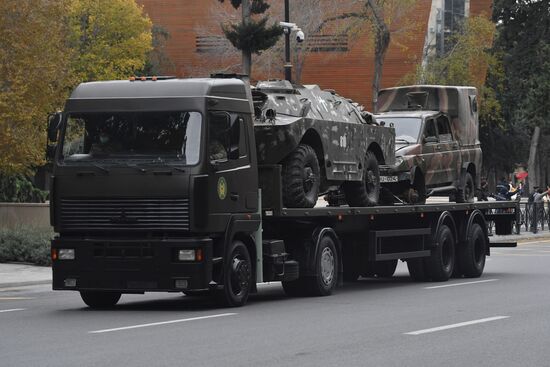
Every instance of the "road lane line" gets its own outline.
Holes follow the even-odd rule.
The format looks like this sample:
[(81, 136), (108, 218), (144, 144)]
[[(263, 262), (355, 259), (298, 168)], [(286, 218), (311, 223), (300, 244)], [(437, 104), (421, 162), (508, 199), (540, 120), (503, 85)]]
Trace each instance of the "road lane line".
[(473, 325), (483, 323), (499, 320), (506, 319), (511, 316), (497, 316), (481, 319), (458, 323), (449, 325), (420, 330), (404, 333), (404, 335), (419, 335), (429, 333), (446, 330), (456, 328)]
[(225, 314), (220, 314), (204, 316), (191, 318), (182, 319), (151, 323), (135, 325), (123, 327), (108, 329), (89, 331), (89, 333), (95, 334), (126, 330), (140, 328), (170, 324), (192, 321), (221, 317), (237, 315), (237, 313), (223, 313)]
[(13, 312), (18, 311), (22, 311), (26, 309), (22, 308), (15, 308), (17, 309), (12, 309), (0, 310), (0, 313)]
[(468, 282), (458, 283), (449, 284), (437, 286), (424, 287), (424, 289), (435, 289), (448, 287), (459, 286), (474, 284), (490, 282), (497, 281), (500, 279), (487, 279), (489, 280), (484, 280)]

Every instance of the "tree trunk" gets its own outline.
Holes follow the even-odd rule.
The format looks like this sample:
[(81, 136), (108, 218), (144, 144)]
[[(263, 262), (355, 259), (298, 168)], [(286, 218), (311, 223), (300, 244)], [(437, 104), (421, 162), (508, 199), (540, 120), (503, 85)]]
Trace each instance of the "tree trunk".
[(538, 185), (537, 169), (536, 164), (536, 155), (538, 149), (538, 145), (540, 134), (540, 127), (536, 126), (534, 129), (531, 142), (528, 165), (529, 192), (533, 194), (534, 190), (533, 187)]
[[(250, 78), (251, 74), (252, 62), (252, 55), (250, 50), (242, 49), (242, 73)], [(251, 14), (250, 9), (250, 0), (242, 0), (241, 6), (242, 10), (242, 23), (245, 25), (249, 23)]]
[(385, 57), (390, 41), (391, 36), (388, 28), (383, 18), (379, 4), (376, 0), (368, 0), (366, 4), (367, 8), (370, 8), (374, 16), (374, 20), (376, 29), (375, 34), (375, 42), (374, 73), (372, 87), (372, 102), (373, 104), (372, 109), (376, 114), (377, 110), (377, 96), (379, 91)]

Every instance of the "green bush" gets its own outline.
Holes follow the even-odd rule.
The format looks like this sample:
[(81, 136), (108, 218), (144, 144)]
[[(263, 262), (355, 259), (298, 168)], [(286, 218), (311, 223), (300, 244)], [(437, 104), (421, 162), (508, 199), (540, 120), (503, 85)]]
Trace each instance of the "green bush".
[(45, 202), (48, 197), (48, 192), (40, 190), (34, 186), (30, 179), (25, 176), (20, 174), (16, 175), (6, 175), (0, 173), (0, 202)]
[(49, 229), (19, 228), (15, 229), (0, 229), (0, 262), (21, 262), (32, 263), (38, 265), (51, 265), (50, 248), (50, 240), (54, 237), (54, 232)]

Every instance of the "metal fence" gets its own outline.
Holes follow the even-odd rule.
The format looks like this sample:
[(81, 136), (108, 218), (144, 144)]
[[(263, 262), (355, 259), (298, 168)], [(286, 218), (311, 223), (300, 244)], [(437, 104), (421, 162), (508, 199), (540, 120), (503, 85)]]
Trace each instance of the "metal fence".
[[(533, 202), (520, 202), (519, 205), (520, 210), (516, 214), (516, 218), (513, 224), (513, 229), (516, 234), (520, 234), (522, 232), (528, 232), (537, 233), (546, 229), (550, 229), (550, 203), (546, 202), (535, 203)], [(489, 232), (492, 233), (495, 225), (493, 221), (488, 221)], [(492, 214), (498, 214), (498, 210), (508, 210), (506, 209), (494, 209)]]

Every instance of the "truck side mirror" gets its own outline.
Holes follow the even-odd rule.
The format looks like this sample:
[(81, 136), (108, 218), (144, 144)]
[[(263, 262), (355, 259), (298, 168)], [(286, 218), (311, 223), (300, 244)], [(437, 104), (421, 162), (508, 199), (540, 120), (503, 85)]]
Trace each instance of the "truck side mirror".
[(48, 128), (47, 130), (48, 140), (52, 142), (57, 142), (58, 132), (59, 131), (62, 118), (62, 114), (61, 112), (57, 112), (48, 116)]

